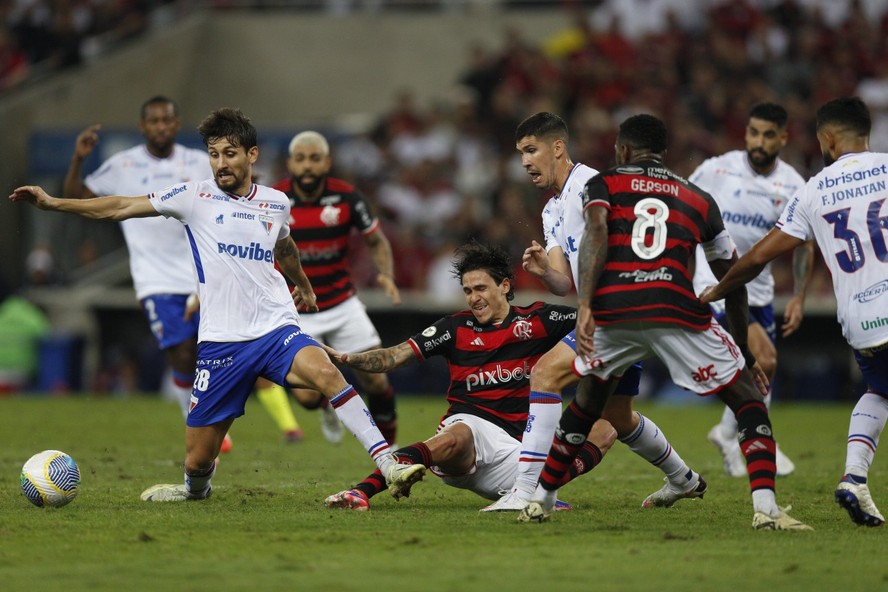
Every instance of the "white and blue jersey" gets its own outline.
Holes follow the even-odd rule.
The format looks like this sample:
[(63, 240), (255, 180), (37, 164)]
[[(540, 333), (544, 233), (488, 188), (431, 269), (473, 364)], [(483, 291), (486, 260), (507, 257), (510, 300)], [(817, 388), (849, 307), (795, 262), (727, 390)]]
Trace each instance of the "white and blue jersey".
[[(804, 185), (804, 179), (789, 165), (780, 159), (776, 159), (774, 171), (766, 175), (759, 174), (750, 166), (747, 153), (743, 150), (736, 150), (706, 160), (689, 176), (689, 181), (710, 193), (718, 204), (725, 228), (731, 235), (740, 257), (774, 227), (781, 213), (789, 201)], [(746, 285), (750, 307), (764, 307), (772, 305), (774, 297), (774, 282), (769, 263), (758, 276)], [(699, 293), (706, 287), (717, 283), (700, 246), (696, 250), (696, 269), (694, 279), (695, 290)]]
[[(138, 300), (157, 294), (189, 294), (195, 292), (196, 282), (191, 258), (182, 255), (190, 251), (182, 224), (161, 217), (128, 219), (120, 223), (128, 249), (131, 275)], [(140, 196), (177, 183), (198, 181), (213, 176), (207, 152), (175, 144), (169, 158), (158, 158), (150, 154), (144, 144), (119, 152), (108, 159), (94, 172), (84, 179), (84, 185), (96, 195)]]
[(888, 344), (888, 202), (888, 153), (861, 152), (845, 155), (810, 179), (801, 191), (789, 202), (776, 225), (780, 230), (801, 240), (815, 239), (831, 274), (837, 305), (838, 319), (845, 337), (853, 349), (864, 352)]
[(201, 314), (198, 338), (200, 342), (237, 342), (255, 339), (285, 325), (298, 323), (298, 316), (284, 278), (274, 267), (274, 244), (289, 235), (289, 200), (283, 192), (254, 184), (247, 196), (231, 195), (220, 189), (212, 178), (201, 181), (174, 185), (148, 195), (157, 212), (184, 223), (188, 239), (187, 250), (180, 253), (180, 258), (191, 257), (196, 268)]
[(580, 244), (585, 228), (585, 221), (583, 213), (583, 192), (587, 181), (599, 172), (583, 164), (576, 164), (571, 171), (560, 193), (549, 199), (542, 213), (542, 220), (547, 253), (556, 247), (560, 247), (569, 263), (575, 288), (578, 288), (579, 276), (577, 261)]

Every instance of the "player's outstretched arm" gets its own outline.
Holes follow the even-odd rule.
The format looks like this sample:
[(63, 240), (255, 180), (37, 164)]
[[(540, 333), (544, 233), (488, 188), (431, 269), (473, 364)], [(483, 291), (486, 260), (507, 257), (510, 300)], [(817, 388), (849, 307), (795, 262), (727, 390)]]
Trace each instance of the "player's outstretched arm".
[(800, 245), (805, 242), (778, 229), (774, 228), (760, 240), (729, 269), (716, 286), (706, 288), (700, 295), (700, 300), (707, 304), (724, 298), (730, 292), (759, 275), (765, 265), (780, 255)]
[(13, 201), (25, 201), (42, 210), (57, 211), (77, 214), (84, 217), (94, 219), (103, 219), (119, 221), (132, 218), (156, 216), (161, 214), (152, 206), (147, 195), (135, 197), (117, 196), (106, 196), (82, 200), (58, 198), (48, 195), (42, 187), (36, 186), (23, 186), (15, 189), (9, 197)]
[(339, 354), (337, 361), (350, 367), (368, 372), (379, 373), (384, 373), (413, 361), (417, 359), (412, 347), (406, 341), (392, 347), (347, 354)]
[(311, 312), (317, 311), (316, 296), (313, 291), (310, 280), (304, 272), (299, 257), (299, 251), (291, 235), (277, 241), (274, 248), (275, 259), (282, 270), (294, 285), (292, 295), (295, 305)]

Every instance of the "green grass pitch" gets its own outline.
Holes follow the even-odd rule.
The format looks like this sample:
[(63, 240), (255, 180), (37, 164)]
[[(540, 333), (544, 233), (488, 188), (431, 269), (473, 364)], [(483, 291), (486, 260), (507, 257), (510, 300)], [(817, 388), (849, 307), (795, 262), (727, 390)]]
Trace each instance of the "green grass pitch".
[[(149, 396), (119, 399), (79, 396), (52, 398), (23, 396), (0, 398), (0, 590), (142, 590), (505, 591), (679, 591), (888, 590), (888, 530), (856, 527), (833, 501), (833, 491), (843, 469), (850, 404), (775, 406), (771, 414), (779, 443), (798, 466), (795, 475), (778, 479), (778, 502), (793, 505), (792, 515), (817, 529), (809, 533), (754, 532), (751, 528), (752, 513), (747, 481), (725, 476), (719, 455), (704, 437), (722, 409), (715, 405), (665, 406), (642, 404), (640, 409), (656, 421), (688, 463), (706, 477), (710, 489), (703, 500), (685, 501), (670, 509), (640, 509), (645, 496), (662, 485), (661, 474), (618, 443), (595, 471), (561, 490), (561, 497), (575, 505), (576, 511), (559, 513), (547, 524), (518, 524), (514, 514), (479, 514), (485, 501), (467, 492), (446, 487), (433, 475), (414, 488), (413, 497), (397, 503), (385, 493), (373, 499), (370, 513), (325, 510), (322, 499), (360, 480), (374, 467), (352, 436), (335, 448), (322, 440), (316, 415), (296, 408), (307, 437), (302, 443), (285, 445), (268, 417), (253, 401), (232, 429), (235, 450), (221, 459), (210, 501), (179, 504), (140, 503), (139, 492), (157, 482), (180, 482), (184, 430), (176, 405)], [(37, 509), (21, 495), (18, 478), (22, 463), (34, 453), (51, 447), (70, 453), (81, 467), (82, 483), (78, 499), (61, 509)], [(430, 437), (445, 406), (443, 397), (404, 397), (399, 399), (401, 445)], [(876, 503), (888, 510), (888, 477), (878, 456), (869, 478)]]

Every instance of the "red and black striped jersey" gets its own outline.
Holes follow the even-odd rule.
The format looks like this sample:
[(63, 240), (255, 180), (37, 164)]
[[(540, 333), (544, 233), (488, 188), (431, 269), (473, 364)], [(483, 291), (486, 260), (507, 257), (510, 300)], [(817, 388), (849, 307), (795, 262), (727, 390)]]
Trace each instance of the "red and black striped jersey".
[(355, 228), (365, 236), (378, 230), (379, 223), (361, 194), (351, 185), (341, 180), (327, 177), (323, 192), (319, 198), (310, 202), (303, 202), (294, 192), (291, 178), (284, 179), (273, 187), (283, 192), (289, 197), (291, 205), (290, 227), (292, 236), (300, 252), (300, 262), (316, 294), (319, 311), (326, 310), (344, 301), (356, 293), (351, 274), (351, 270), (347, 259), (351, 229)]
[(442, 318), (408, 341), (420, 361), (439, 354), (448, 361), (450, 381), (447, 397), (449, 405), (444, 417), (464, 413), (480, 417), (501, 427), (512, 436), (520, 440), (526, 425), (529, 406), (529, 376), (538, 359), (574, 329), (576, 324), (576, 310), (570, 307), (537, 302), (527, 307), (512, 307), (501, 324), (479, 325), (470, 311), (464, 311)]
[(703, 330), (709, 326), (711, 314), (709, 306), (702, 304), (695, 294), (688, 266), (697, 244), (712, 241), (724, 228), (720, 212), (712, 196), (656, 162), (639, 162), (610, 168), (589, 180), (584, 191), (584, 210), (591, 207), (604, 207), (608, 209), (608, 250), (607, 259), (593, 295), (592, 310), (597, 324), (637, 321), (663, 322)]

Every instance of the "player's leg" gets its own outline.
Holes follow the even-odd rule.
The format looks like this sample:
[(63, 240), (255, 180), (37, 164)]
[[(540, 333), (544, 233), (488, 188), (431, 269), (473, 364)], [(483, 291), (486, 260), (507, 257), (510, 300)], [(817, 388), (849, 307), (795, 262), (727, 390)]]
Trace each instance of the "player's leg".
[(255, 387), (255, 392), (258, 400), (280, 430), (286, 442), (299, 442), (302, 438), (302, 431), (293, 412), (286, 389), (264, 378), (258, 378)]
[(244, 413), (246, 401), (255, 383), (261, 364), (260, 346), (253, 341), (240, 343), (201, 343), (199, 348), (196, 377), (190, 403), (190, 409), (186, 422), (186, 454), (184, 464), (185, 479), (183, 484), (163, 484), (152, 487), (142, 493), (141, 499), (145, 501), (183, 501), (193, 499), (205, 499), (211, 492), (210, 481), (215, 472), (216, 460), (233, 420)]
[(663, 487), (645, 498), (641, 507), (670, 507), (681, 499), (702, 497), (706, 491), (707, 485), (700, 475), (689, 467), (678, 452), (673, 448), (662, 429), (651, 419), (633, 409), (633, 398), (638, 395), (642, 369), (641, 364), (634, 364), (625, 371), (617, 384), (614, 394), (608, 400), (602, 415), (616, 430), (620, 441), (636, 454), (663, 472), (666, 483)]
[(883, 347), (882, 351), (855, 352), (855, 356), (868, 386), (867, 392), (862, 395), (852, 412), (849, 425), (844, 474), (835, 492), (835, 499), (840, 506), (847, 510), (852, 520), (857, 524), (869, 526), (880, 526), (884, 524), (884, 518), (873, 501), (868, 486), (868, 473), (879, 443), (880, 437), (888, 418), (888, 347)]
[(339, 444), (343, 439), (345, 430), (334, 409), (329, 403), (329, 400), (317, 391), (309, 389), (295, 388), (290, 391), (299, 404), (304, 408), (308, 410), (320, 410), (320, 425), (323, 436), (329, 442), (333, 444)]
[[(353, 353), (367, 351), (381, 346), (381, 339), (364, 306), (357, 297), (352, 297), (332, 309), (319, 314), (328, 316), (329, 320), (325, 326), (324, 343), (341, 352)], [(394, 447), (396, 442), (397, 420), (395, 393), (385, 373), (369, 373), (353, 369), (355, 380), (365, 398), (373, 419), (388, 443)]]
[[(280, 377), (289, 385), (317, 390), (329, 399), (342, 423), (352, 432), (374, 461), (390, 483), (399, 479), (403, 473), (412, 473), (415, 469), (406, 470), (407, 465), (400, 465), (392, 454), (389, 446), (372, 420), (366, 406), (352, 385), (348, 384), (342, 374), (330, 360), (326, 353), (315, 340), (294, 327), (284, 328), (282, 332), (289, 333), (285, 347), (292, 356), (289, 368), (276, 367), (273, 372), (281, 372)], [(274, 380), (274, 373), (268, 376)]]
[(157, 294), (142, 299), (140, 304), (149, 322), (150, 328), (172, 371), (172, 383), (168, 388), (179, 404), (183, 416), (187, 417), (190, 403), (197, 357), (197, 334), (200, 315), (195, 314), (186, 321), (185, 314), (188, 295), (166, 294)]
[(754, 512), (753, 527), (757, 529), (796, 530), (811, 530), (808, 526), (790, 517), (776, 502), (775, 477), (776, 473), (775, 444), (772, 427), (762, 395), (755, 386), (742, 358), (729, 333), (714, 320), (707, 330), (699, 332), (672, 329), (655, 332), (656, 353), (669, 369), (673, 380), (678, 386), (703, 394), (716, 394), (734, 413), (738, 424), (739, 444), (746, 461)]

